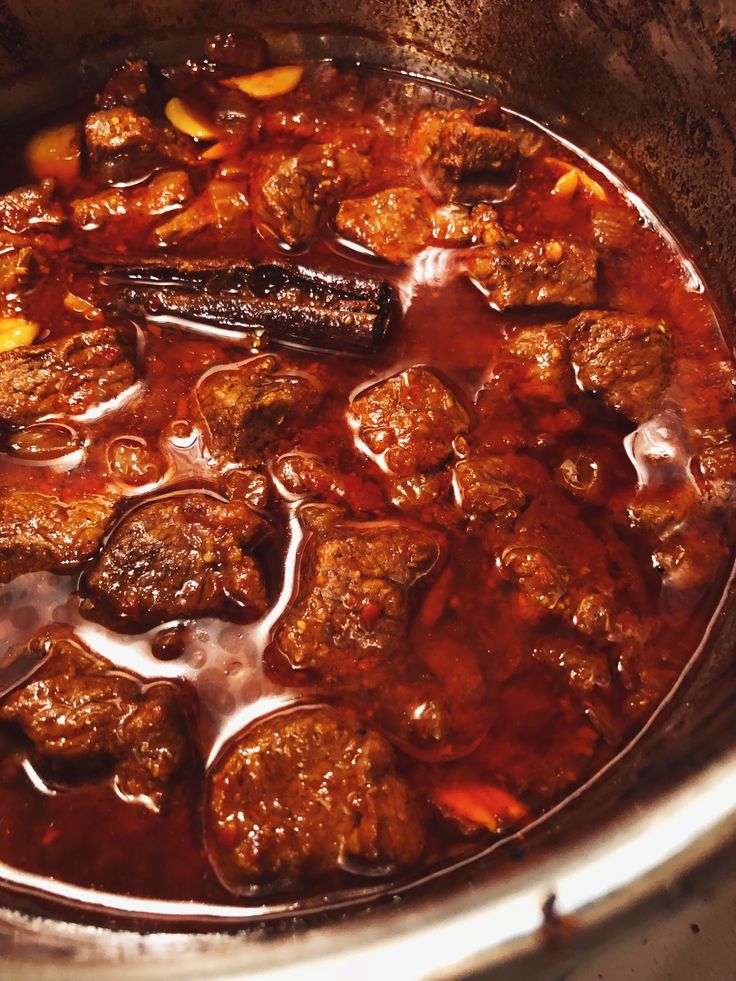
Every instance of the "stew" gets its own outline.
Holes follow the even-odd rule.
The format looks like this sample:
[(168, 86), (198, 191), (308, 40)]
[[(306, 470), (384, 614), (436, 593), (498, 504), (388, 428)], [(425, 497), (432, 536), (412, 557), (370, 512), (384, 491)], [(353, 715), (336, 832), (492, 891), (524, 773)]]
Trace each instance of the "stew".
[(732, 555), (730, 512), (736, 468), (732, 363), (713, 306), (691, 263), (633, 192), (571, 145), (497, 103), (379, 68), (328, 62), (276, 66), (258, 35), (220, 34), (188, 62), (157, 67), (132, 57), (117, 68), (97, 96), (8, 135), (0, 181), (0, 863), (57, 881), (136, 897), (250, 905), (330, 897), (453, 863), (526, 826), (610, 761), (651, 715), (695, 652), (724, 588)]

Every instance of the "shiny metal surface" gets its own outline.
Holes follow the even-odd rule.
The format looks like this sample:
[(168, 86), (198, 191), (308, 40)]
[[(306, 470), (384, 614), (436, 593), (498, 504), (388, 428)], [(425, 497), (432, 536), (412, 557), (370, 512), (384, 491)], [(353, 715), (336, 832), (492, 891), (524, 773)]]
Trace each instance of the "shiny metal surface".
[[(521, 839), (510, 842), (480, 860), (409, 891), (399, 899), (334, 917), (292, 918), (288, 923), (256, 925), (240, 932), (207, 933), (190, 915), (187, 932), (134, 932), (141, 925), (119, 909), (113, 925), (101, 928), (94, 909), (80, 910), (76, 924), (64, 922), (64, 911), (19, 890), (6, 889), (0, 919), (0, 978), (171, 978), (287, 977), (370, 977), (442, 978), (479, 975), (490, 978), (560, 977), (588, 946), (637, 919), (656, 914), (660, 891), (733, 869), (736, 840), (736, 683), (733, 670), (734, 597), (730, 594), (715, 620), (706, 646), (665, 706), (638, 740), (607, 772)], [(285, 56), (325, 50), (391, 64), (464, 85), (496, 88), (514, 109), (533, 110), (639, 184), (696, 255), (727, 316), (736, 290), (736, 249), (731, 212), (736, 195), (735, 144), (736, 10), (731, 2), (544, 0), (384, 2), (378, 0), (251, 3), (174, 0), (87, 4), (74, 0), (0, 0), (0, 114), (6, 119), (25, 112), (65, 87), (72, 91), (124, 51), (128, 37), (170, 51), (187, 44), (169, 31), (264, 22), (331, 24), (306, 36), (276, 30), (269, 36)], [(82, 77), (77, 66), (51, 69), (56, 61), (85, 54)]]

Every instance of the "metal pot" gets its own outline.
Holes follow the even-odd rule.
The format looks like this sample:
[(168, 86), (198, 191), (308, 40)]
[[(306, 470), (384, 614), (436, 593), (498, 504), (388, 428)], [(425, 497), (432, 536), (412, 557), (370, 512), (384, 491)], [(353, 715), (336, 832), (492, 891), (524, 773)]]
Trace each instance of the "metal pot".
[[(458, 977), (479, 973), (488, 978), (561, 976), (587, 949), (658, 910), (664, 890), (689, 888), (730, 868), (736, 849), (736, 678), (731, 662), (736, 623), (736, 589), (729, 588), (704, 644), (675, 690), (634, 744), (594, 780), (526, 833), (451, 872), (424, 880), (391, 901), (316, 917), (296, 916), (267, 923), (207, 922), (188, 910), (183, 920), (160, 920), (161, 930), (144, 934), (121, 906), (108, 911), (81, 906), (75, 916), (19, 888), (0, 888), (0, 976), (16, 978), (171, 978), (287, 977), (298, 970), (301, 977)], [(733, 203), (736, 198), (736, 13), (731, 0), (622, 0), (305, 0), (142, 0), (91, 4), (76, 0), (0, 0), (0, 118), (10, 120), (93, 79), (124, 51), (127, 43), (167, 56), (191, 42), (183, 33), (224, 26), (280, 24), (268, 37), (282, 54), (332, 52), (395, 65), (479, 89), (495, 89), (512, 108), (541, 117), (634, 181), (686, 244), (728, 318), (736, 290), (736, 243), (733, 236)], [(307, 34), (289, 28), (313, 25)]]

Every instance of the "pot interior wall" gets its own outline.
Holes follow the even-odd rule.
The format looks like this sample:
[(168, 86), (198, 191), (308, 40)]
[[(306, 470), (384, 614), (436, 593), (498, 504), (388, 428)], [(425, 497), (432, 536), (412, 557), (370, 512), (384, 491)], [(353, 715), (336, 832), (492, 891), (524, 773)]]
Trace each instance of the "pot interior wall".
[[(350, 4), (324, 0), (216, 3), (212, 0), (171, 0), (89, 4), (76, 0), (0, 0), (0, 73), (7, 83), (0, 95), (0, 110), (7, 115), (30, 105), (41, 88), (29, 81), (34, 70), (84, 55), (88, 75), (105, 64), (99, 49), (166, 44), (172, 32), (245, 24), (325, 25), (359, 32), (341, 36), (341, 53), (365, 52), (367, 56), (463, 83), (467, 71), (478, 71), (515, 109), (545, 112), (550, 122), (620, 169), (625, 158), (650, 199), (683, 236), (728, 311), (736, 291), (736, 241), (733, 236), (733, 202), (736, 198), (736, 100), (727, 97), (724, 81), (736, 77), (736, 13), (729, 2), (674, 0), (496, 0), (485, 2), (353, 0)], [(523, 847), (504, 848), (490, 860), (425, 888), (422, 901), (467, 888), (574, 841), (682, 781), (736, 740), (736, 685), (730, 663), (735, 621), (729, 601), (718, 618), (708, 650), (677, 695), (623, 764), (529, 838)], [(68, 87), (80, 84), (77, 69), (60, 73)], [(280, 41), (287, 47), (298, 42), (288, 33)], [(403, 43), (384, 42), (384, 32)]]

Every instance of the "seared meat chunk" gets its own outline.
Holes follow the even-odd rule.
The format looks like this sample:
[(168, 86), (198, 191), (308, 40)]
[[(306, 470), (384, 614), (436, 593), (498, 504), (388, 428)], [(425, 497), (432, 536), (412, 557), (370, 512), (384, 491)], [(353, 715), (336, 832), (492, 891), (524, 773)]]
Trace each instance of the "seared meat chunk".
[(381, 867), (412, 865), (423, 855), (426, 817), (405, 781), (397, 774), (394, 751), (381, 734), (366, 728), (346, 712), (323, 706), (280, 713), (251, 726), (222, 760), (211, 777), (207, 823), (209, 854), (220, 876), (229, 888), (236, 889), (260, 882), (290, 882), (340, 869), (347, 862)]
[(513, 380), (514, 396), (526, 405), (553, 407), (564, 405), (575, 388), (575, 380), (563, 325), (557, 324), (545, 324), (521, 329), (514, 334), (508, 344), (507, 349)]
[(12, 233), (17, 234), (29, 231), (44, 231), (62, 224), (65, 220), (64, 213), (60, 205), (53, 200), (55, 181), (51, 178), (44, 178), (39, 184), (23, 186), (0, 196), (0, 226)]
[(137, 105), (146, 101), (153, 84), (150, 74), (148, 62), (143, 59), (129, 59), (125, 60), (113, 71), (96, 101), (99, 109), (105, 110), (125, 106), (129, 107)]
[(232, 181), (211, 180), (204, 191), (187, 209), (176, 214), (166, 222), (156, 228), (155, 235), (161, 245), (169, 246), (186, 241), (208, 229), (221, 233), (236, 232), (241, 231), (245, 215), (249, 212), (249, 202), (240, 184)]
[(95, 406), (115, 398), (135, 382), (135, 337), (117, 328), (101, 328), (37, 345), (21, 347), (0, 354), (0, 424), (16, 427), (24, 426), (46, 415), (62, 413), (74, 415), (81, 414)]
[(579, 381), (586, 390), (598, 395), (610, 406), (635, 422), (643, 422), (652, 415), (668, 383), (672, 365), (672, 337), (665, 323), (657, 318), (616, 312), (587, 311), (574, 318), (569, 324), (571, 355), (577, 367)]
[(500, 225), (495, 210), (489, 205), (478, 205), (472, 209), (457, 205), (436, 206), (418, 191), (407, 187), (398, 187), (380, 191), (371, 196), (343, 201), (336, 216), (336, 224), (339, 231), (348, 238), (366, 247), (379, 256), (395, 264), (405, 263), (430, 243), (444, 246), (505, 243), (511, 240)]
[(267, 530), (266, 522), (240, 501), (222, 502), (203, 493), (187, 493), (153, 501), (129, 512), (114, 530), (87, 577), (83, 609), (101, 617), (108, 615), (140, 624), (176, 618), (236, 611), (252, 619), (262, 614), (268, 605), (260, 566), (250, 551)]
[(262, 181), (256, 203), (259, 214), (276, 235), (289, 245), (303, 244), (317, 233), (325, 206), (358, 188), (367, 178), (370, 167), (368, 159), (353, 148), (332, 144), (306, 146), (298, 155), (280, 160), (272, 171), (266, 174)]
[(518, 243), (506, 246), (492, 246), (474, 249), (467, 254), (466, 267), (469, 274), (486, 294), (494, 307), (500, 310), (530, 306), (540, 306), (556, 304), (567, 306), (588, 306), (597, 300), (597, 253), (592, 247), (569, 240), (550, 239), (531, 243)]
[(149, 118), (128, 107), (117, 107), (93, 112), (87, 118), (85, 124), (85, 135), (88, 152), (93, 160), (136, 147), (151, 146), (156, 143), (157, 133)]
[(29, 490), (5, 489), (0, 490), (0, 582), (7, 582), (19, 575), (30, 572), (45, 571), (60, 573), (72, 572), (95, 554), (111, 522), (115, 505), (108, 497), (92, 495), (67, 503), (48, 495)]
[(483, 175), (507, 175), (513, 172), (518, 158), (518, 146), (513, 136), (504, 130), (484, 125), (478, 125), (471, 112), (462, 108), (449, 111), (425, 110), (418, 117), (412, 139), (412, 147), (436, 191), (441, 195), (452, 199), (463, 198), (463, 181)]
[(469, 514), (496, 517), (511, 525), (527, 505), (529, 498), (517, 471), (519, 468), (513, 465), (513, 457), (474, 455), (458, 462), (454, 468), (454, 485), (459, 505)]
[(561, 672), (566, 676), (572, 688), (584, 695), (596, 689), (608, 689), (611, 685), (611, 672), (606, 656), (600, 651), (582, 646), (573, 642), (550, 641), (534, 649), (533, 655), (536, 659)]
[(189, 201), (193, 194), (190, 182), (186, 172), (176, 171), (156, 175), (145, 185), (131, 190), (116, 188), (102, 191), (89, 197), (78, 199), (72, 202), (72, 222), (82, 229), (102, 226), (112, 219), (123, 218), (129, 215), (152, 216), (160, 215)]
[(577, 516), (574, 508), (561, 499), (535, 499), (522, 514), (508, 538), (508, 543), (500, 555), (502, 566), (519, 591), (522, 616), (534, 623), (549, 612), (560, 617), (586, 636), (612, 638), (617, 626), (617, 608), (614, 583), (606, 553), (601, 550), (597, 537)]
[[(298, 594), (278, 629), (276, 637), (279, 647), (295, 667), (316, 669), (326, 677), (341, 678), (358, 668), (388, 660), (395, 655), (405, 636), (408, 623), (408, 590), (432, 569), (439, 557), (438, 541), (429, 533), (401, 523), (345, 523), (328, 521), (309, 535), (300, 560), (300, 585)], [(302, 516), (311, 521), (310, 509), (302, 509)]]
[(552, 323), (521, 328), (512, 335), (487, 370), (485, 383), (477, 398), (477, 410), (480, 417), (478, 436), (487, 448), (496, 451), (548, 444), (577, 427), (582, 420), (577, 404), (579, 400), (564, 325)]
[(40, 632), (10, 654), (25, 668), (29, 662), (34, 667), (30, 676), (0, 701), (0, 720), (20, 727), (42, 762), (54, 767), (56, 773), (89, 778), (112, 769), (119, 792), (129, 798), (141, 798), (156, 809), (161, 805), (167, 789), (188, 754), (184, 718), (173, 690), (168, 684), (145, 685), (137, 678), (117, 673), (109, 662), (85, 647), (67, 627), (55, 627)]
[(435, 208), (432, 233), (434, 241), (441, 245), (452, 245), (457, 246), (510, 244), (514, 239), (501, 225), (495, 209), (489, 204), (478, 204), (470, 209), (457, 204), (450, 204)]
[(242, 31), (219, 33), (207, 38), (205, 42), (205, 53), (208, 59), (218, 65), (237, 68), (244, 72), (255, 72), (266, 66), (268, 59), (268, 45), (262, 36), (255, 32), (246, 32)]
[(396, 476), (409, 476), (420, 471), (430, 470), (443, 464), (452, 452), (454, 439), (468, 431), (470, 422), (468, 414), (449, 388), (431, 371), (422, 367), (412, 367), (379, 383), (354, 399), (350, 408), (358, 437), (375, 457), (382, 457), (384, 465)]
[(399, 187), (381, 191), (369, 197), (342, 201), (336, 217), (336, 226), (342, 234), (366, 247), (379, 256), (393, 263), (399, 264), (407, 261), (428, 243), (432, 230), (432, 207), (424, 196), (411, 188)]
[(0, 291), (8, 291), (16, 289), (24, 283), (29, 275), (33, 254), (32, 246), (24, 246), (20, 248), (2, 252), (0, 256)]
[(215, 451), (246, 466), (262, 465), (264, 456), (299, 422), (303, 422), (316, 407), (321, 397), (321, 389), (315, 380), (304, 374), (290, 374), (278, 372), (280, 361), (271, 354), (253, 359), (235, 368), (210, 372), (198, 385), (196, 395), (200, 410), (208, 427), (212, 446)]

